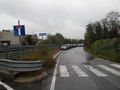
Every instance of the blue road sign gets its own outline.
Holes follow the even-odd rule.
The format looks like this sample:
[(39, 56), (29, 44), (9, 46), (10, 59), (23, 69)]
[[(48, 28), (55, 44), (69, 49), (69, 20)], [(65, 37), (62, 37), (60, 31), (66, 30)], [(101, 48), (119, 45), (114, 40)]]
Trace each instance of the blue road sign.
[(14, 31), (14, 35), (17, 36), (25, 36), (25, 26), (23, 25), (15, 25), (14, 27), (13, 25)]
[(39, 36), (46, 36), (46, 33), (39, 33)]

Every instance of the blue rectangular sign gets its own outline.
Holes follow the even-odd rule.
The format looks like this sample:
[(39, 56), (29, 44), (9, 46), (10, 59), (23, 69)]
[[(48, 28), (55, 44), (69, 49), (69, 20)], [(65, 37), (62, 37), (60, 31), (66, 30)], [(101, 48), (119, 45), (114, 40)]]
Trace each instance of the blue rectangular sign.
[(14, 31), (14, 35), (17, 36), (25, 36), (25, 26), (23, 25), (15, 25), (14, 27), (13, 25)]
[(39, 36), (46, 36), (46, 33), (39, 33)]

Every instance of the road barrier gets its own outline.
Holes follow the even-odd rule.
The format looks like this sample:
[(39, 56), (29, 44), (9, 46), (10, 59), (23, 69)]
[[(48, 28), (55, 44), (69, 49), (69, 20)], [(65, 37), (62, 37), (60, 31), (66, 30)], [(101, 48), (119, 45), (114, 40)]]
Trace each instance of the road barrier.
[(23, 72), (36, 71), (42, 69), (42, 62), (40, 61), (16, 61), (5, 59), (0, 59), (0, 69), (6, 70), (14, 72)]

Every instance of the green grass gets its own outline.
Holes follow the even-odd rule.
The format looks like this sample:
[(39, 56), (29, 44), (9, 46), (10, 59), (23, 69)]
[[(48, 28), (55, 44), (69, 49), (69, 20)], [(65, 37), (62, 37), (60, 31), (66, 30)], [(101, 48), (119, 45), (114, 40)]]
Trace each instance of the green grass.
[[(116, 48), (116, 41), (112, 39), (108, 39), (104, 40), (99, 40), (93, 43), (92, 42), (91, 49), (89, 49), (85, 48), (85, 49), (87, 52), (92, 54), (98, 57), (103, 58), (107, 60), (109, 60), (115, 62), (119, 62), (120, 64), (120, 50), (118, 53), (118, 58), (115, 50)], [(120, 38), (118, 41), (117, 39), (118, 46), (120, 49)]]

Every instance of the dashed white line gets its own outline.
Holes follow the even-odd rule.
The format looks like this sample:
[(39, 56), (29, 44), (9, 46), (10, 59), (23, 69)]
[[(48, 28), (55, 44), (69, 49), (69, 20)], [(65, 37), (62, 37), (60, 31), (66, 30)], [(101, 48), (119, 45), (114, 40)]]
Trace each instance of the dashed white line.
[(15, 90), (6, 84), (0, 81), (0, 85), (4, 86), (7, 90)]
[(60, 72), (60, 77), (70, 77), (69, 73), (65, 65), (61, 65), (59, 66)]
[(98, 76), (103, 77), (105, 77), (109, 75), (105, 74), (102, 72), (96, 69), (89, 65), (85, 65), (86, 68)]
[(118, 76), (120, 76), (120, 72), (116, 70), (103, 65), (99, 65), (97, 66), (103, 69), (112, 73)]
[(118, 68), (120, 68), (120, 65), (116, 64), (111, 64), (111, 66)]
[(79, 77), (88, 77), (88, 76), (84, 71), (83, 73), (83, 69), (82, 71), (78, 66), (73, 65), (72, 67), (73, 69)]

